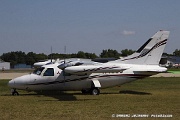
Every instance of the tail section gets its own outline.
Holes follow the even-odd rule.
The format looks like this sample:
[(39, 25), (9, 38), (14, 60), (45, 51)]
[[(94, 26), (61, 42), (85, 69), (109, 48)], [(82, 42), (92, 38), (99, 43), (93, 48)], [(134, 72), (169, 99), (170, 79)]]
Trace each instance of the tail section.
[(158, 65), (160, 60), (165, 47), (169, 36), (169, 33), (171, 32), (167, 31), (160, 30), (145, 43), (133, 54), (129, 56), (123, 58), (117, 61), (124, 63), (131, 64), (141, 64), (154, 65)]

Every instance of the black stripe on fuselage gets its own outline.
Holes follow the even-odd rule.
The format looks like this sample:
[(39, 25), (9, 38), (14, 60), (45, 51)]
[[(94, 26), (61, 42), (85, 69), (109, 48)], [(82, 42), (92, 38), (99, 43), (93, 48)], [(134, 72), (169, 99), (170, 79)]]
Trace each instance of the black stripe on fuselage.
[(74, 72), (74, 74), (76, 74), (84, 72), (88, 72), (102, 70), (111, 69), (120, 68), (118, 67), (114, 66), (116, 67), (102, 67), (90, 69), (86, 69), (88, 70)]
[(56, 84), (65, 83), (69, 82), (80, 81), (88, 79), (100, 78), (107, 77), (113, 77), (117, 76), (122, 77), (134, 78), (138, 79), (148, 77), (152, 75), (138, 74), (114, 74), (110, 75), (104, 74), (106, 75), (100, 75), (88, 76), (87, 78), (87, 76), (75, 79), (69, 79), (62, 81), (64, 80), (60, 81), (55, 81), (51, 82), (41, 83), (27, 84), (28, 85), (47, 85)]

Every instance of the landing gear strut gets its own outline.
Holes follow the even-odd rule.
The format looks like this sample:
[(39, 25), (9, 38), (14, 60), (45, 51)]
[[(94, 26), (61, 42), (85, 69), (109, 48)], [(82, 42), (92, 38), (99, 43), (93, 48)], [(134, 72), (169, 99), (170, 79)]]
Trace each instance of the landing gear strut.
[(83, 94), (88, 93), (90, 93), (92, 95), (99, 95), (100, 93), (100, 89), (98, 88), (101, 88), (101, 85), (99, 81), (100, 80), (94, 79), (91, 81), (91, 88), (89, 89), (83, 89), (82, 92)]
[(20, 94), (15, 90), (17, 89), (11, 89), (11, 94), (14, 96), (16, 96)]

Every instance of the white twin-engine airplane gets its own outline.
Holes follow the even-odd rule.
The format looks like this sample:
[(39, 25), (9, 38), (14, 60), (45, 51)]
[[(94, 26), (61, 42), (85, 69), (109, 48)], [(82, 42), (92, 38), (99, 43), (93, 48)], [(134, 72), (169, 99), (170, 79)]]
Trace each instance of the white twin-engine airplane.
[(67, 67), (59, 67), (59, 64), (56, 63), (48, 65), (43, 66), (35, 70), (32, 74), (26, 75), (10, 80), (8, 84), (12, 89), (12, 95), (16, 95), (20, 94), (15, 90), (17, 89), (31, 91), (56, 90), (61, 91), (78, 90), (83, 92), (81, 93), (89, 93), (93, 95), (97, 95), (100, 94), (100, 88), (106, 88), (110, 87), (117, 86), (143, 78), (151, 76), (166, 71), (167, 69), (159, 66), (159, 62), (165, 47), (170, 32), (166, 31), (160, 30), (144, 44), (133, 54), (129, 56), (113, 61), (105, 63), (99, 63), (91, 65), (82, 65), (76, 66), (78, 65)]

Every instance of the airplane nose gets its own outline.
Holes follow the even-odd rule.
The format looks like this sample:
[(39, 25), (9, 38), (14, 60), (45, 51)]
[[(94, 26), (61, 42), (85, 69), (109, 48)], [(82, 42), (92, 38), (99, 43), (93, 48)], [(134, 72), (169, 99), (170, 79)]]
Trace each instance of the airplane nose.
[(13, 79), (9, 81), (8, 84), (9, 87), (13, 88), (15, 84), (15, 81)]
[(13, 79), (8, 82), (8, 86), (11, 88), (13, 88), (16, 89), (14, 88), (19, 89), (24, 89), (25, 88), (27, 83), (30, 82), (31, 82), (31, 81), (33, 77), (33, 75), (23, 75), (25, 76), (18, 77)]
[(11, 88), (19, 88), (23, 87), (25, 83), (27, 78), (30, 78), (26, 76), (29, 76), (27, 75), (23, 75), (25, 76), (18, 77), (13, 79), (8, 82), (8, 86)]

